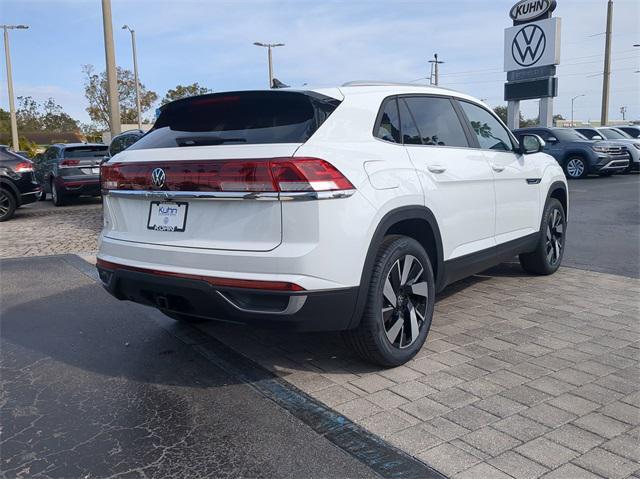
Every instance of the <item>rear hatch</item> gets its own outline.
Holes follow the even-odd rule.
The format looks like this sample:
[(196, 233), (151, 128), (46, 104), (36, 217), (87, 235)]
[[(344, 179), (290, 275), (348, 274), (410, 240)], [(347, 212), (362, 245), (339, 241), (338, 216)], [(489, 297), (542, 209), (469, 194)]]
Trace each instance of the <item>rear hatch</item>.
[(260, 91), (213, 94), (179, 100), (164, 106), (153, 129), (128, 149), (115, 156), (102, 166), (102, 186), (105, 199), (105, 237), (126, 241), (178, 247), (254, 251), (267, 251), (276, 248), (282, 241), (282, 210), (273, 171), (285, 171), (296, 150), (311, 136), (338, 105), (339, 100), (311, 92)]
[(60, 161), (61, 175), (65, 177), (77, 176), (81, 178), (88, 176), (98, 177), (100, 169), (100, 165), (106, 155), (108, 146), (104, 145), (82, 145), (84, 146), (66, 147), (64, 150), (63, 157)]

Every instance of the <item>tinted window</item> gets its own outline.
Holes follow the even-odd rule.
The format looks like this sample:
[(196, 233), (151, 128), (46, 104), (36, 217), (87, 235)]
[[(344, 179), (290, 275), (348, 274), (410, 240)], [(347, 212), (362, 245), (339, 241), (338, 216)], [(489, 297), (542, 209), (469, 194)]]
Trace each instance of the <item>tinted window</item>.
[(562, 141), (580, 141), (589, 140), (585, 136), (578, 132), (569, 128), (563, 129), (558, 128), (552, 130), (552, 135), (558, 139)]
[(640, 137), (640, 128), (624, 127), (619, 128), (629, 135), (634, 138), (636, 138)]
[(235, 92), (197, 96), (175, 101), (164, 106), (152, 130), (133, 145), (130, 149), (142, 149), (231, 144), (305, 143), (339, 104), (338, 100), (311, 92), (261, 91), (259, 92)]
[(602, 129), (598, 131), (602, 134), (600, 135), (604, 136), (607, 139), (613, 140), (620, 139), (628, 139), (629, 137), (624, 135), (624, 134), (613, 129)]
[(422, 144), (421, 134), (416, 126), (415, 120), (408, 108), (405, 100), (400, 98), (399, 104), (402, 132), (402, 139), (404, 144)]
[(58, 157), (58, 149), (54, 147), (53, 147), (46, 151), (45, 155), (47, 160), (52, 160)]
[(113, 156), (126, 149), (137, 141), (142, 135), (138, 133), (132, 133), (130, 134), (124, 134), (117, 137), (112, 141), (109, 147), (109, 155)]
[(511, 138), (508, 132), (505, 128), (491, 113), (480, 107), (467, 102), (461, 101), (460, 104), (468, 118), (473, 131), (478, 139), (480, 148), (485, 149), (508, 151), (513, 151), (513, 146)]
[(82, 158), (103, 157), (107, 150), (107, 145), (100, 145), (98, 146), (94, 146), (72, 147), (65, 148), (64, 153), (64, 158)]
[(423, 145), (468, 147), (468, 143), (462, 126), (450, 100), (446, 98), (426, 97), (410, 97), (405, 100), (415, 120)]
[(590, 139), (594, 139), (594, 137), (600, 137), (596, 139), (602, 139), (604, 135), (595, 130), (587, 129), (576, 129), (576, 131), (583, 135), (587, 138)]
[(387, 141), (399, 143), (401, 142), (400, 135), (400, 123), (398, 113), (398, 106), (395, 98), (386, 100), (380, 118), (375, 136)]

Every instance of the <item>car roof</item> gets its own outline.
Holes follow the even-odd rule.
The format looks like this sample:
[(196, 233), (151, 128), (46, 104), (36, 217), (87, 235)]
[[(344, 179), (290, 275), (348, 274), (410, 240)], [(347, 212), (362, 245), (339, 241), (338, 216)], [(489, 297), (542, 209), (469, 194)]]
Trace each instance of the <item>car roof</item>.
[(109, 146), (101, 143), (57, 143), (50, 146), (56, 146), (61, 148), (78, 147), (105, 147)]

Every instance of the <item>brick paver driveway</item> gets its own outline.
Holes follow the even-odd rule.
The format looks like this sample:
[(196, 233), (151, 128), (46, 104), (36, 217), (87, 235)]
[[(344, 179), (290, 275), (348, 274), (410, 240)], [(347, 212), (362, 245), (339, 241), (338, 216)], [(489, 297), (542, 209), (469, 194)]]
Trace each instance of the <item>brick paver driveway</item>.
[[(259, 331), (246, 327), (207, 323), (199, 327), (372, 432), (452, 477), (469, 478), (552, 478), (593, 477), (622, 478), (640, 474), (640, 280), (567, 268), (550, 277), (527, 277), (517, 265), (507, 264), (449, 287), (438, 299), (430, 338), (415, 360), (402, 367), (383, 370), (361, 362), (343, 347), (337, 334), (296, 334)], [(63, 253), (95, 253), (97, 232), (101, 223), (99, 202), (64, 208), (25, 208), (17, 218), (0, 226), (0, 250), (3, 257)]]

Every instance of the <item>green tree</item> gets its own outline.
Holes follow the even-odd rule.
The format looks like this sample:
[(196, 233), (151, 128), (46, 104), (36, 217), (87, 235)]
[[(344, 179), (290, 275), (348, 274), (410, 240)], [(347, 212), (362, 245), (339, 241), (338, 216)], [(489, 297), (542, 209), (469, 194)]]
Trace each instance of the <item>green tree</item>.
[(210, 88), (200, 86), (197, 82), (185, 86), (181, 85), (178, 85), (174, 88), (168, 90), (161, 102), (161, 105), (183, 98), (210, 93), (214, 90), (208, 89)]
[[(108, 89), (106, 72), (96, 73), (93, 65), (83, 65), (83, 71), (85, 78), (84, 90), (89, 105), (86, 109), (92, 121), (102, 127), (110, 128)], [(120, 110), (120, 118), (122, 123), (137, 123), (136, 91), (134, 75), (132, 71), (117, 67), (117, 81)], [(147, 89), (140, 81), (140, 101), (142, 114), (149, 110), (158, 97), (156, 93)]]
[(40, 103), (29, 96), (18, 96), (17, 101), (16, 118), (19, 131), (32, 132), (63, 132), (78, 131), (79, 127), (78, 121), (63, 111), (63, 109), (52, 97)]

